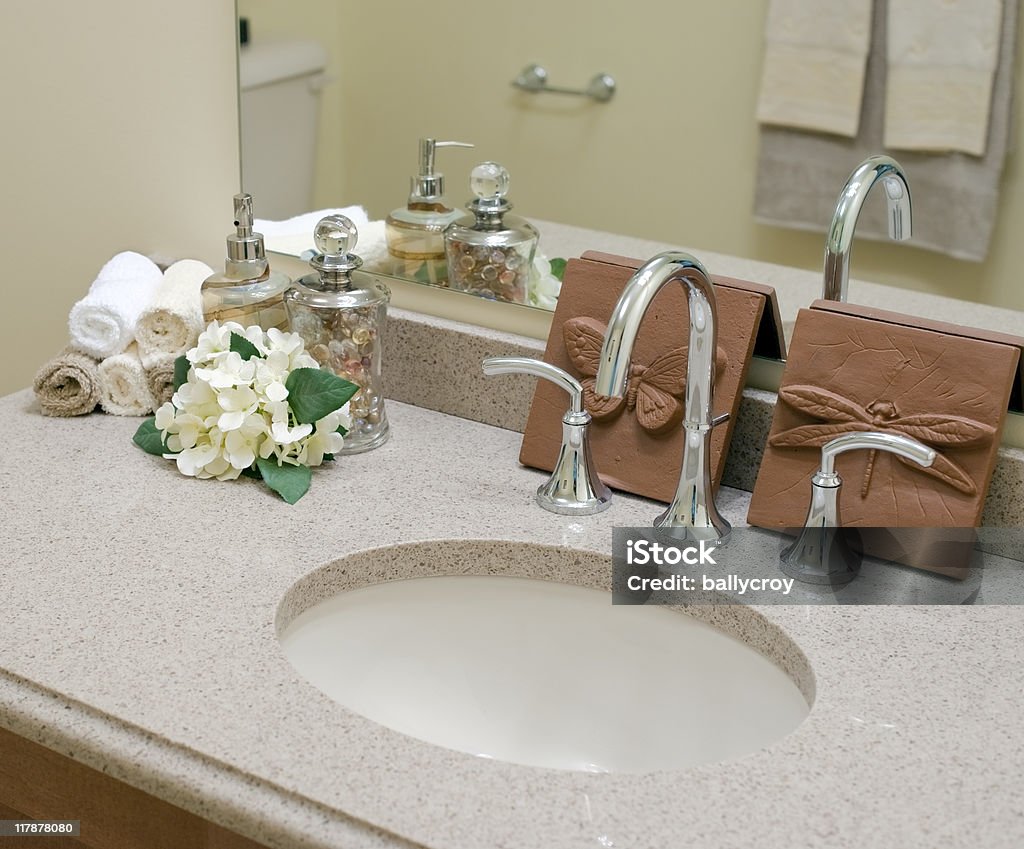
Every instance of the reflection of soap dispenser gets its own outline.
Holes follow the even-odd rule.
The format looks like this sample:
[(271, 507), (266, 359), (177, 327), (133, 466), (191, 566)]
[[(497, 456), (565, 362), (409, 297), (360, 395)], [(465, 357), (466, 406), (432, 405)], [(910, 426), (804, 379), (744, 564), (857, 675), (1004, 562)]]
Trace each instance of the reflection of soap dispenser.
[(539, 238), (537, 229), (520, 216), (506, 214), (513, 207), (505, 198), (509, 185), (509, 173), (503, 166), (493, 162), (484, 162), (471, 171), (471, 188), (477, 198), (466, 205), (473, 214), (464, 216), (446, 229), (445, 238), (450, 287), (486, 298), (526, 304), (530, 273)]
[(385, 227), (387, 247), (394, 264), (392, 270), (396, 275), (432, 284), (447, 285), (447, 274), (443, 234), (446, 227), (461, 214), (447, 206), (444, 199), (444, 175), (435, 171), (435, 153), (437, 148), (450, 147), (474, 147), (470, 144), (426, 138), (419, 141), (419, 174), (411, 178), (411, 188), (407, 206), (396, 209), (387, 217)]
[(271, 271), (265, 252), (263, 235), (253, 231), (253, 204), (251, 195), (244, 193), (234, 196), (234, 221), (236, 232), (227, 236), (227, 256), (224, 274), (213, 274), (204, 281), (201, 288), (205, 321), (235, 321), (244, 326), (259, 324), (264, 330), (276, 327), (283, 330), (287, 323), (282, 296), (292, 281), (285, 274)]
[(379, 446), (387, 440), (390, 431), (384, 408), (381, 367), (381, 337), (390, 295), (388, 288), (371, 278), (363, 287), (354, 283), (350, 275), (362, 265), (362, 260), (350, 251), (356, 246), (358, 232), (352, 221), (343, 215), (331, 215), (320, 220), (314, 230), (314, 242), (318, 252), (309, 262), (316, 272), (298, 279), (284, 296), (291, 330), (301, 335), (307, 350), (324, 368), (360, 386), (360, 391), (350, 400), (351, 429), (344, 442), (343, 454), (359, 453)]

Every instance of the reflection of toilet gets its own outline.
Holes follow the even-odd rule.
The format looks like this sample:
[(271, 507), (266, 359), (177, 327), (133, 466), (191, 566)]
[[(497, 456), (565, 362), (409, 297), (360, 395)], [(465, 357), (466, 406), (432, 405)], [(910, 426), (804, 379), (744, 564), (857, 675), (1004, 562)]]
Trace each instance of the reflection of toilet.
[(315, 148), (319, 106), (319, 93), (325, 81), (326, 51), (320, 44), (308, 41), (280, 41), (245, 45), (240, 51), (239, 68), (241, 131), (242, 190), (253, 195), (256, 212), (260, 218), (283, 219), (312, 209)]

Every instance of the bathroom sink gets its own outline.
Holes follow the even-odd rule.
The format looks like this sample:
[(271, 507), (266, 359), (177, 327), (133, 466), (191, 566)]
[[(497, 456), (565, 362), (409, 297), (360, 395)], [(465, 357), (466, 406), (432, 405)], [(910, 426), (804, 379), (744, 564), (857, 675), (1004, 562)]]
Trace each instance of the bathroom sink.
[[(797, 727), (810, 710), (806, 699), (788, 674), (745, 643), (692, 616), (664, 607), (611, 605), (610, 593), (568, 583), (509, 575), (437, 574), (374, 583), (325, 597), (281, 626), (278, 637), (287, 659), (305, 679), (341, 705), (380, 724), (428, 742), (475, 755), (528, 765), (595, 772), (671, 769), (742, 756), (775, 742)], [(422, 567), (424, 554), (412, 545), (410, 561)], [(335, 572), (350, 577), (354, 570), (342, 569)]]

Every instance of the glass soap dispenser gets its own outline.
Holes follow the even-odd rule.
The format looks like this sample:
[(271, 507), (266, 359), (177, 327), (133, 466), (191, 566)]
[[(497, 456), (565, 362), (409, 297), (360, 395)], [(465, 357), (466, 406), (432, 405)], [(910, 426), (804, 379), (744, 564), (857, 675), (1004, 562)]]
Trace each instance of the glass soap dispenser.
[(362, 260), (351, 252), (357, 243), (358, 233), (352, 221), (343, 215), (331, 215), (320, 220), (314, 228), (314, 243), (318, 252), (309, 262), (315, 272), (298, 279), (284, 295), (290, 329), (301, 336), (307, 350), (322, 368), (358, 385), (360, 389), (350, 401), (351, 428), (341, 453), (352, 454), (376, 448), (387, 440), (389, 433), (382, 388), (381, 357), (381, 336), (391, 291), (372, 278), (365, 286), (357, 286), (352, 280), (352, 273), (362, 265)]
[(445, 242), (450, 288), (491, 299), (519, 303), (527, 303), (528, 283), (540, 233), (528, 222), (519, 216), (507, 214), (513, 205), (506, 199), (509, 185), (509, 172), (497, 162), (485, 162), (472, 169), (470, 184), (476, 199), (466, 205), (473, 215), (465, 215), (445, 230)]
[(407, 205), (396, 209), (385, 219), (385, 231), (387, 248), (392, 261), (392, 272), (398, 276), (442, 286), (447, 285), (447, 266), (445, 260), (444, 229), (462, 214), (446, 205), (444, 194), (444, 175), (435, 171), (435, 157), (437, 148), (454, 147), (472, 148), (473, 144), (451, 141), (437, 141), (431, 137), (419, 140), (419, 173), (410, 180), (411, 185)]
[(263, 235), (253, 231), (253, 199), (249, 193), (234, 195), (234, 221), (236, 232), (227, 236), (227, 256), (224, 274), (213, 274), (202, 283), (201, 294), (205, 321), (235, 321), (244, 326), (259, 325), (265, 330), (272, 328), (284, 329), (288, 325), (282, 296), (292, 282), (287, 275), (271, 270), (266, 256)]

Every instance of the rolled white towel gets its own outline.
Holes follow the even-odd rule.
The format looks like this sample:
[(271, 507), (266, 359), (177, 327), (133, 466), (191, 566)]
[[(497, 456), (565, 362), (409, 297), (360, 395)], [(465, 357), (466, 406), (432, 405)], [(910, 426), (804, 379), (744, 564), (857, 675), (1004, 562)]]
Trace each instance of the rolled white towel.
[(100, 387), (100, 403), (103, 410), (110, 414), (121, 416), (144, 416), (153, 412), (154, 402), (147, 379), (144, 367), (138, 353), (137, 347), (134, 343), (125, 351), (105, 359), (99, 364)]
[(162, 280), (162, 273), (153, 261), (138, 253), (127, 251), (116, 255), (103, 266), (86, 295), (73, 306), (68, 321), (71, 347), (99, 359), (123, 352), (135, 337), (136, 324), (142, 312), (152, 300)]
[(141, 358), (161, 353), (178, 355), (194, 345), (204, 327), (201, 288), (203, 281), (213, 273), (213, 269), (198, 260), (184, 259), (171, 265), (164, 274), (162, 281), (152, 301), (142, 313), (137, 323), (135, 334)]

